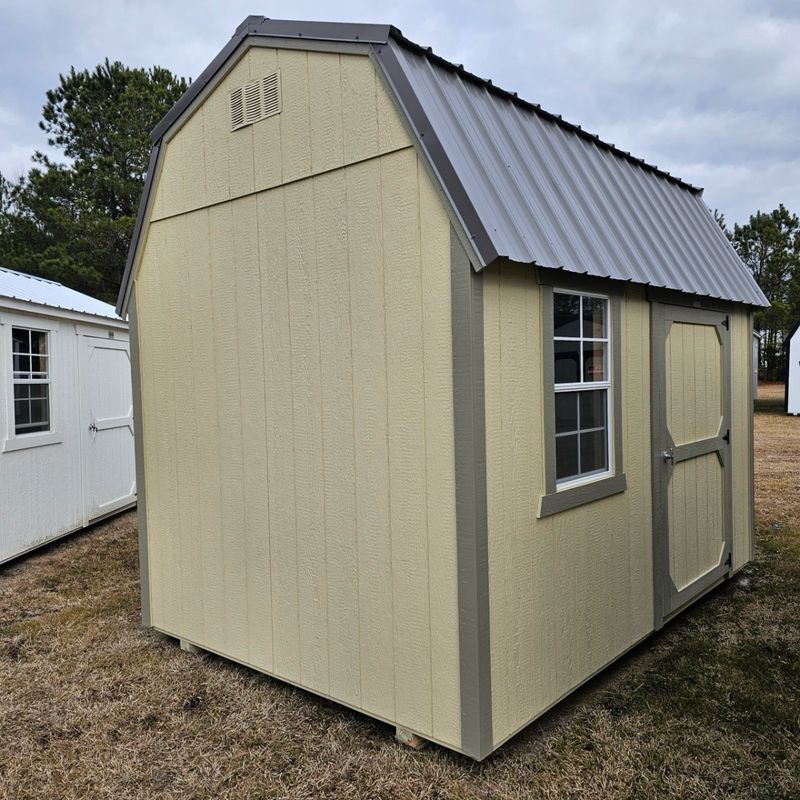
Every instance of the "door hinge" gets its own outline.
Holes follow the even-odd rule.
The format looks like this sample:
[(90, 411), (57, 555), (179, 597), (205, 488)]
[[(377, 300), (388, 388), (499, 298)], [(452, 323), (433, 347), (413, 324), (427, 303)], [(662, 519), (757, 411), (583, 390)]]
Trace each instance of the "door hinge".
[(725, 561), (725, 565), (729, 567), (732, 567), (732, 552), (729, 552)]
[(725, 435), (721, 438), (728, 444), (730, 444), (730, 429), (727, 429)]
[(727, 314), (721, 324), (727, 329), (729, 329), (729, 317)]

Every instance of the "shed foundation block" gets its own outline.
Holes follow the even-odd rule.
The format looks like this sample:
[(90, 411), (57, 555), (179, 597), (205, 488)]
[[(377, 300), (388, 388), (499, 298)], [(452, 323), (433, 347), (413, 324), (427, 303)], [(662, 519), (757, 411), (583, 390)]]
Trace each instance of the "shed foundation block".
[(196, 655), (200, 655), (203, 651), (195, 645), (183, 639), (180, 639), (179, 642), (181, 650)]
[(427, 741), (414, 733), (408, 729), (401, 726), (396, 726), (396, 739), (403, 744), (417, 750), (419, 750), (426, 746)]

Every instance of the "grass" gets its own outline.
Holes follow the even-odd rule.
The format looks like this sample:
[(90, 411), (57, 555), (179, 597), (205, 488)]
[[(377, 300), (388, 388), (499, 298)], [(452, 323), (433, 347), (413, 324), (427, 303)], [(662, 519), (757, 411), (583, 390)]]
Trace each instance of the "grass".
[(419, 753), (395, 744), (389, 727), (215, 657), (183, 654), (172, 640), (139, 627), (135, 516), (130, 513), (0, 570), (0, 798), (116, 798), (464, 798), (800, 798), (800, 578), (800, 419), (784, 417), (776, 388), (766, 386), (758, 403), (756, 484), (757, 556), (738, 576), (479, 765), (432, 745)]

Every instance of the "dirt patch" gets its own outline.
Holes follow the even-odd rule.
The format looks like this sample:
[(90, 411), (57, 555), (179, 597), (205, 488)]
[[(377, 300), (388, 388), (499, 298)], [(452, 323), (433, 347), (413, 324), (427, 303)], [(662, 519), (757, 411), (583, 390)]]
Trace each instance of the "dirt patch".
[(391, 728), (223, 660), (183, 653), (173, 641), (139, 627), (135, 516), (129, 513), (0, 570), (0, 799), (76, 798), (454, 798), (795, 798), (800, 796), (800, 599), (800, 458), (800, 419), (786, 418), (776, 407), (755, 416), (758, 556), (738, 577), (654, 637), (588, 687), (479, 765), (433, 745), (418, 753), (394, 743)]

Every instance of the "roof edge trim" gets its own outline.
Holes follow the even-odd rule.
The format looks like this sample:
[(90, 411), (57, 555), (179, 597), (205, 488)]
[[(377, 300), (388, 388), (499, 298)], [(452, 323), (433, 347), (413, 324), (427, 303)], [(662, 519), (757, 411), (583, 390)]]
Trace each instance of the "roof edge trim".
[(397, 102), (401, 114), (407, 120), (418, 148), (426, 159), (466, 238), (479, 260), (473, 267), (478, 271), (495, 261), (498, 255), (490, 236), (451, 162), (446, 151), (410, 83), (391, 45), (372, 47), (372, 60), (385, 84)]

